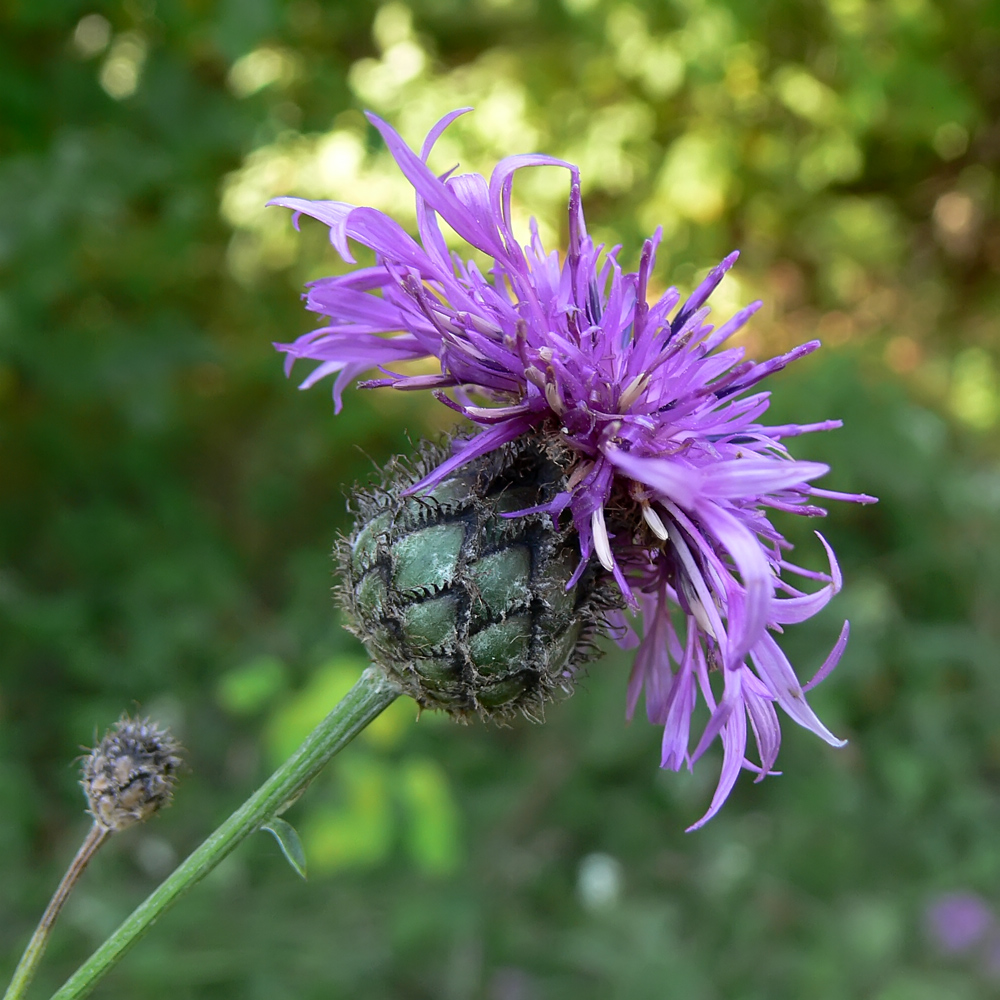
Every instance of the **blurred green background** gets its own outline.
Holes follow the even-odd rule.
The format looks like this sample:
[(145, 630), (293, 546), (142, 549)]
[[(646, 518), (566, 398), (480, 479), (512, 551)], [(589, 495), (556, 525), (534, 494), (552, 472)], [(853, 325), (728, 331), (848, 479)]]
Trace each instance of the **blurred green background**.
[[(820, 663), (845, 616), (855, 627), (843, 664), (813, 697), (822, 717), (851, 744), (838, 752), (787, 724), (781, 776), (755, 786), (746, 773), (722, 814), (696, 835), (681, 832), (707, 808), (720, 758), (711, 754), (692, 776), (658, 771), (659, 732), (642, 719), (623, 724), (627, 657), (609, 655), (543, 726), (459, 727), (398, 703), (327, 771), (288, 816), (301, 830), (311, 865), (308, 883), (294, 876), (267, 835), (257, 835), (165, 919), (94, 995), (112, 998), (411, 998), (509, 1000), (588, 998), (973, 1000), (1000, 990), (999, 929), (955, 955), (928, 940), (925, 911), (942, 892), (973, 892), (1000, 908), (1000, 447), (1000, 4), (970, 0), (421, 0), (376, 4), (301, 0), (7, 0), (0, 11), (0, 978), (5, 978), (87, 825), (72, 759), (124, 709), (140, 708), (177, 727), (190, 763), (171, 811), (113, 841), (91, 867), (59, 924), (36, 994), (55, 987), (181, 857), (239, 802), (353, 680), (364, 662), (331, 606), (329, 548), (344, 523), (344, 493), (382, 458), (447, 425), (444, 408), (410, 394), (350, 392), (338, 417), (324, 388), (298, 394), (269, 344), (310, 328), (298, 296), (304, 281), (340, 267), (317, 223), (298, 234), (266, 198), (288, 193), (372, 203), (411, 223), (412, 201), (360, 110), (384, 114), (415, 144), (445, 110), (475, 105), (442, 142), (434, 165), (487, 169), (502, 154), (539, 150), (580, 162), (590, 228), (635, 265), (643, 236), (664, 225), (657, 281), (686, 288), (734, 246), (744, 255), (716, 298), (716, 316), (759, 296), (767, 303), (742, 340), (758, 357), (818, 335), (827, 347), (773, 383), (775, 422), (844, 417), (844, 430), (795, 442), (795, 455), (833, 463), (827, 487), (879, 494), (877, 508), (836, 508), (823, 526), (841, 555), (848, 586), (824, 616), (789, 631), (783, 643), (805, 677)], [(558, 245), (566, 176), (543, 169), (518, 178), (518, 210)], [(818, 561), (811, 525), (782, 525)]]

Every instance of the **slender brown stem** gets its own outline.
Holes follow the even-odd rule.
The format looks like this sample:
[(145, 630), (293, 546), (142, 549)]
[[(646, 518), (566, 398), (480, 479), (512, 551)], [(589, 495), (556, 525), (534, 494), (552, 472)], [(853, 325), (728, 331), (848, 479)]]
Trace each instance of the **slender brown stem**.
[(3, 1000), (21, 1000), (30, 984), (43, 955), (53, 926), (66, 900), (91, 859), (107, 837), (110, 831), (95, 821), (51, 899), (40, 921), (19, 962)]

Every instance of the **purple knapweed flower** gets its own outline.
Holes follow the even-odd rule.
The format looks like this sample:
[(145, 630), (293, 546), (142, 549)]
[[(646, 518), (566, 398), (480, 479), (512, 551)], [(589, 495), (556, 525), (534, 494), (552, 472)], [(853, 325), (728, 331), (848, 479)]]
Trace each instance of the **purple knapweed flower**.
[[(785, 559), (790, 546), (767, 518), (769, 509), (822, 516), (816, 498), (871, 502), (871, 497), (820, 490), (810, 484), (829, 470), (825, 464), (791, 460), (783, 440), (806, 432), (840, 427), (840, 421), (770, 427), (760, 423), (770, 395), (755, 388), (762, 379), (820, 346), (816, 340), (763, 363), (745, 360), (743, 348), (721, 348), (761, 305), (752, 303), (716, 329), (708, 324), (706, 300), (738, 257), (735, 252), (721, 262), (684, 302), (673, 287), (652, 304), (646, 299), (660, 231), (644, 244), (637, 272), (622, 273), (615, 248), (596, 247), (585, 229), (577, 166), (539, 153), (511, 156), (499, 162), (488, 181), (477, 173), (435, 175), (426, 163), (435, 141), (462, 111), (454, 111), (435, 124), (417, 156), (387, 123), (369, 115), (415, 193), (419, 243), (388, 216), (370, 207), (286, 197), (271, 202), (327, 223), (331, 242), (346, 262), (354, 264), (349, 239), (375, 251), (375, 265), (311, 283), (305, 301), (329, 322), (279, 349), (286, 353), (288, 370), (297, 358), (320, 362), (301, 386), (333, 374), (336, 409), (344, 386), (374, 367), (384, 376), (362, 385), (427, 390), (482, 429), (413, 489), (428, 489), (465, 463), (529, 432), (544, 435), (575, 457), (567, 489), (545, 508), (556, 517), (568, 509), (581, 539), (581, 573), (593, 555), (615, 579), (629, 608), (642, 613), (642, 639), (622, 628), (622, 645), (639, 644), (626, 699), (630, 717), (643, 690), (650, 721), (664, 726), (662, 767), (692, 766), (718, 735), (725, 758), (717, 790), (701, 825), (721, 807), (743, 766), (763, 776), (771, 772), (781, 741), (775, 702), (793, 719), (833, 745), (842, 745), (807, 705), (804, 692), (834, 668), (847, 642), (847, 624), (815, 679), (803, 687), (773, 634), (816, 614), (842, 586), (834, 553), (820, 535), (829, 560), (829, 573), (808, 572)], [(570, 172), (568, 248), (564, 255), (545, 251), (533, 220), (528, 245), (518, 243), (511, 226), (511, 189), (517, 169), (548, 165)], [(447, 249), (438, 219), (493, 261), (487, 273)], [(441, 363), (437, 374), (408, 375), (392, 370), (397, 363), (432, 357)], [(711, 715), (692, 751), (690, 725), (700, 691)], [(806, 594), (783, 578), (789, 574), (820, 582), (820, 590)], [(756, 740), (761, 764), (746, 760), (747, 720)], [(721, 693), (709, 683), (712, 669), (722, 672)]]

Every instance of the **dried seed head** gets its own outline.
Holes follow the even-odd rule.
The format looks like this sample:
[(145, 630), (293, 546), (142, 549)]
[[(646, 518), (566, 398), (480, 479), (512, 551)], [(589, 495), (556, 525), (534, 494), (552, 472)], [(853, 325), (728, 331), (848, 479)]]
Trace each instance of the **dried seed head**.
[(617, 603), (617, 596), (596, 560), (567, 588), (579, 562), (579, 539), (571, 525), (560, 527), (549, 514), (502, 516), (543, 504), (565, 489), (566, 477), (560, 455), (535, 438), (526, 437), (466, 465), (425, 495), (406, 496), (404, 491), (449, 455), (449, 447), (424, 445), (413, 469), (397, 458), (386, 467), (386, 486), (358, 496), (355, 529), (340, 545), (341, 581), (340, 596), (353, 632), (362, 640), (374, 662), (423, 707), (439, 708), (461, 718), (475, 712), (484, 717), (506, 717), (517, 711), (534, 718), (558, 692), (570, 692), (579, 667), (598, 653), (593, 641), (605, 628), (603, 612)]
[(114, 833), (146, 819), (170, 802), (176, 779), (176, 772), (180, 765), (179, 746), (168, 730), (161, 728), (149, 719), (133, 719), (124, 714), (111, 728), (95, 748), (83, 758), (81, 783), (88, 801), (89, 811), (99, 825)]

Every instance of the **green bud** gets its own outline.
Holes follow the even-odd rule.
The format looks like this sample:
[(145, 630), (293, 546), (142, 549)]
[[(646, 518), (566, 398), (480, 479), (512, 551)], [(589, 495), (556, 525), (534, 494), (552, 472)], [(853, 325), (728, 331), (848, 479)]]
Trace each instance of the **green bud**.
[(564, 468), (535, 439), (525, 438), (470, 463), (426, 494), (406, 497), (403, 492), (451, 454), (446, 446), (425, 446), (414, 469), (398, 458), (388, 463), (385, 486), (358, 496), (355, 528), (339, 547), (343, 583), (339, 593), (353, 632), (361, 639), (373, 661), (423, 707), (440, 708), (454, 715), (507, 716), (518, 710), (534, 718), (558, 692), (570, 693), (579, 668), (598, 654), (593, 640), (604, 630), (603, 612), (616, 604), (616, 592), (595, 560), (571, 588), (566, 588), (580, 560), (579, 538), (569, 522), (561, 528), (548, 513), (503, 518), (504, 514), (544, 504), (565, 488)]

